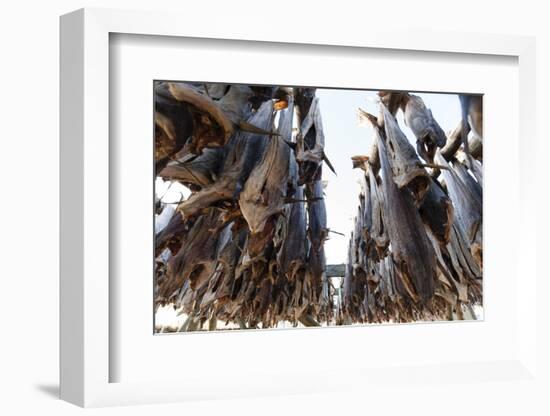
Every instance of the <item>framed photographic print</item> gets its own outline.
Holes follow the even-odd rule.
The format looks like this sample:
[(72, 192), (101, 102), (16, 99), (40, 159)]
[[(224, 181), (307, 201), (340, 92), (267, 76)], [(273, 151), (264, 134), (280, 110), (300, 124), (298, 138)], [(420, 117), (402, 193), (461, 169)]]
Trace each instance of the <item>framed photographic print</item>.
[[(482, 316), (482, 96), (469, 94), (416, 94), (406, 91), (376, 91), (167, 81), (154, 81), (155, 117), (155, 333), (207, 330), (277, 328), (476, 319)], [(368, 123), (371, 131), (357, 127), (358, 121)], [(359, 106), (373, 108), (370, 113)]]
[[(535, 92), (533, 39), (491, 35), (386, 31), (381, 28), (335, 34), (300, 28), (275, 33), (254, 27), (247, 36), (233, 34), (229, 26), (206, 27), (172, 14), (86, 9), (61, 17), (61, 397), (82, 407), (286, 394), (368, 391), (379, 397), (390, 397), (390, 390), (408, 398), (396, 407), (419, 402), (412, 390), (457, 382), (454, 393), (488, 382), (487, 397), (498, 397), (502, 384), (516, 392), (540, 387), (536, 374), (536, 266), (531, 260), (536, 218), (528, 215), (524, 195), (531, 195), (528, 171), (536, 140), (530, 103)], [(521, 139), (534, 145), (518, 146)]]

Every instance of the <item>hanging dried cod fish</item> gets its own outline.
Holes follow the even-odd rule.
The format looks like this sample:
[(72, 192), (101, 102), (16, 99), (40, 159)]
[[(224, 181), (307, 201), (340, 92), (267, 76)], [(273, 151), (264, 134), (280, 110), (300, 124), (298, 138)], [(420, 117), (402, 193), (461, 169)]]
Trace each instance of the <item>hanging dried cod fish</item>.
[(436, 148), (445, 146), (446, 140), (445, 133), (434, 118), (430, 109), (426, 107), (424, 101), (418, 96), (404, 92), (379, 91), (379, 95), (381, 101), (392, 115), (395, 115), (399, 108), (403, 111), (405, 123), (411, 129), (417, 140), (417, 150), (419, 155), (427, 162), (432, 163)]
[(239, 197), (239, 204), (242, 214), (249, 226), (251, 234), (257, 234), (263, 230), (268, 219), (282, 212), (286, 196), (290, 149), (283, 139), (277, 136), (263, 138), (269, 141), (262, 158), (251, 172)]
[(186, 186), (192, 190), (196, 191), (215, 182), (223, 165), (223, 161), (225, 154), (224, 150), (219, 148), (212, 149), (204, 149), (201, 155), (195, 155), (191, 153), (187, 153), (184, 157), (170, 162), (157, 174), (165, 180), (172, 180), (177, 181)]
[(228, 302), (230, 297), (235, 280), (235, 269), (240, 256), (241, 251), (243, 250), (248, 232), (244, 228), (235, 232), (233, 229), (233, 222), (224, 228), (219, 238), (216, 258), (217, 262), (215, 269), (209, 280), (206, 292), (202, 298), (200, 308), (204, 315), (210, 315), (209, 309), (216, 300), (223, 303)]
[[(223, 201), (236, 200), (240, 193), (251, 172), (261, 159), (267, 144), (266, 135), (239, 131), (227, 145), (227, 155), (217, 180), (211, 185), (205, 187), (178, 206), (178, 210), (186, 217), (194, 215), (203, 209)], [(267, 101), (248, 119), (248, 123), (262, 130), (269, 130), (273, 123), (273, 105), (271, 101)]]
[(155, 91), (157, 95), (166, 98), (173, 98), (182, 103), (186, 103), (193, 119), (193, 133), (190, 145), (190, 152), (196, 154), (200, 154), (205, 147), (220, 147), (226, 144), (233, 133), (233, 124), (216, 102), (200, 92), (194, 87), (188, 84), (183, 83), (165, 82), (159, 82)]
[(348, 248), (347, 261), (345, 267), (345, 272), (343, 281), (342, 296), (342, 309), (344, 321), (344, 324), (348, 324), (352, 322), (355, 314), (353, 303), (354, 275), (352, 254), (354, 241), (354, 237), (352, 232), (349, 243)]
[(193, 133), (193, 122), (191, 113), (188, 105), (177, 100), (169, 94), (160, 94), (158, 93), (167, 87), (163, 84), (157, 83), (155, 87), (155, 110), (154, 118), (155, 126), (155, 169), (157, 173), (161, 170), (176, 153), (182, 149)]
[(310, 249), (308, 259), (309, 270), (315, 282), (320, 283), (324, 274), (326, 264), (324, 250), (324, 242), (328, 236), (328, 232), (326, 210), (324, 199), (323, 185), (322, 181), (316, 181), (312, 184), (306, 184), (306, 193), (308, 217), (308, 235), (310, 243)]
[[(298, 167), (294, 155), (291, 151), (289, 154), (289, 173), (287, 183), (288, 193), (290, 201), (285, 206), (284, 215), (280, 216), (278, 238), (280, 243), (276, 244), (279, 246), (278, 256), (279, 270), (289, 281), (293, 281), (296, 277), (297, 273), (305, 267), (307, 251), (306, 218), (306, 214), (304, 200), (304, 185), (298, 185)], [(291, 135), (292, 121), (294, 108), (292, 100), (290, 100), (287, 109), (281, 112), (279, 123), (279, 132), (284, 140), (291, 141)]]
[[(372, 146), (368, 155), (364, 156), (356, 156), (352, 157), (353, 166), (354, 168), (359, 167), (363, 168), (365, 171), (367, 170), (363, 162), (368, 162), (368, 165), (373, 173), (377, 175), (380, 169), (380, 164), (378, 151), (377, 146), (375, 141)], [(375, 129), (383, 127), (383, 114), (381, 113), (379, 118), (371, 114), (360, 108), (358, 108), (358, 119), (360, 123), (367, 122), (371, 124)]]
[(308, 246), (307, 244), (306, 223), (306, 213), (303, 200), (304, 196), (303, 186), (299, 186), (292, 197), (297, 201), (287, 205), (284, 216), (281, 216), (281, 227), (279, 239), (282, 243), (279, 252), (279, 265), (280, 269), (290, 281), (294, 279), (299, 270), (303, 269), (305, 265)]
[(384, 195), (380, 187), (380, 183), (381, 181), (379, 177), (375, 176), (374, 171), (370, 171), (368, 175), (372, 212), (371, 216), (372, 220), (372, 225), (370, 231), (370, 236), (374, 241), (377, 247), (378, 257), (384, 257), (390, 241), (387, 231), (387, 228), (384, 223), (385, 219), (384, 211), (385, 207)]
[(440, 243), (445, 244), (449, 241), (450, 232), (453, 222), (453, 206), (451, 200), (445, 193), (438, 182), (432, 179), (425, 197), (419, 208), (419, 212), (423, 222), (428, 226), (430, 230)]
[[(462, 143), (462, 136), (464, 127), (461, 120), (452, 132), (448, 136), (445, 144), (440, 150), (443, 157), (448, 161), (452, 159), (460, 147)], [(470, 130), (469, 125), (466, 125), (466, 135)]]
[(295, 97), (300, 121), (300, 129), (297, 137), (296, 150), (296, 157), (299, 167), (299, 184), (310, 183), (321, 178), (321, 165), (324, 160), (334, 173), (334, 169), (324, 152), (325, 141), (319, 105), (319, 98), (315, 96), (315, 88), (297, 88)]
[(442, 179), (444, 180), (455, 209), (455, 216), (459, 225), (463, 229), (471, 248), (472, 253), (476, 259), (480, 262), (482, 249), (482, 199), (478, 188), (467, 185), (441, 155), (438, 150), (435, 158), (435, 162), (447, 168), (442, 170)]
[(467, 130), (466, 124), (471, 128), (474, 135), (482, 141), (483, 135), (483, 122), (482, 99), (482, 95), (460, 94), (459, 96), (462, 112), (462, 119), (465, 130)]
[[(404, 157), (398, 153), (401, 149), (408, 153), (407, 146), (398, 146), (400, 136), (397, 124), (391, 115), (386, 109), (384, 117), (388, 143), (388, 147), (377, 130), (375, 134), (377, 142), (383, 175), (382, 186), (385, 195), (384, 214), (384, 222), (387, 228), (397, 273), (407, 292), (414, 302), (429, 301), (434, 293), (436, 274), (435, 255), (412, 197), (405, 189), (401, 189), (396, 185), (399, 181), (395, 180), (395, 171), (390, 165), (389, 155), (393, 154), (394, 161), (406, 161), (412, 159), (408, 155)], [(388, 151), (393, 146), (393, 152)], [(420, 174), (413, 177), (422, 177)], [(403, 171), (398, 169), (398, 174)]]
[(362, 231), (364, 235), (368, 238), (370, 238), (373, 223), (372, 218), (372, 212), (373, 212), (371, 195), (370, 186), (370, 179), (367, 178), (368, 175), (366, 173), (362, 176), (361, 183), (362, 191), (360, 195), (361, 218), (362, 224)]
[(195, 290), (203, 286), (211, 275), (214, 269), (216, 258), (216, 250), (219, 234), (219, 222), (221, 213), (218, 209), (210, 208), (206, 214), (198, 217), (194, 220), (183, 240), (180, 249), (177, 254), (171, 257), (168, 264), (167, 279), (161, 287), (159, 292), (161, 297), (165, 300), (170, 300), (176, 291), (180, 288), (186, 280), (190, 280), (190, 289)]
[[(463, 163), (458, 160), (452, 160), (453, 169), (457, 174), (464, 184), (474, 192), (478, 197), (481, 202), (482, 198), (482, 180), (481, 167), (478, 173), (476, 167), (472, 171), (473, 176), (469, 174), (468, 169)], [(475, 160), (472, 160), (472, 166), (478, 166), (479, 162)]]
[[(351, 235), (350, 244), (351, 260), (353, 276), (351, 290), (352, 290), (350, 302), (351, 302), (351, 309), (356, 317), (362, 322), (365, 318), (365, 312), (362, 310), (363, 302), (368, 296), (368, 289), (367, 282), (369, 269), (368, 265), (368, 261), (365, 250), (364, 235), (361, 221), (356, 221), (354, 230)], [(362, 214), (360, 205), (358, 216), (360, 219)]]
[[(401, 109), (404, 111), (407, 102), (410, 96), (407, 92), (391, 91), (379, 91), (378, 94), (380, 101), (388, 110), (391, 114), (395, 116), (398, 110)], [(382, 118), (383, 121), (383, 115)]]
[(155, 257), (158, 257), (167, 247), (173, 255), (178, 252), (181, 246), (184, 236), (188, 229), (189, 224), (183, 221), (183, 217), (178, 213), (173, 214), (165, 228), (155, 235)]
[(250, 117), (252, 109), (252, 105), (250, 101), (254, 94), (252, 90), (249, 86), (241, 85), (231, 85), (225, 94), (219, 99), (218, 104), (220, 108), (224, 113), (233, 123), (233, 124), (238, 126), (242, 121), (246, 120)]
[[(393, 180), (399, 189), (408, 188), (412, 193), (417, 205), (421, 204), (427, 191), (429, 185), (430, 179), (429, 175), (422, 165), (414, 149), (404, 134), (400, 129), (393, 115), (387, 109), (384, 105), (380, 105), (384, 121), (385, 136), (387, 141), (387, 152), (388, 160), (393, 176)], [(381, 156), (380, 149), (378, 149)]]
[(435, 153), (436, 148), (440, 148), (444, 146), (446, 142), (446, 135), (433, 116), (431, 110), (427, 108), (422, 99), (418, 96), (409, 94), (404, 110), (404, 118), (407, 125), (412, 131), (417, 140), (417, 151), (422, 158), (429, 163), (433, 162), (433, 158)]
[[(296, 88), (295, 97), (300, 123), (295, 153), (298, 166), (298, 185), (305, 184), (305, 194), (307, 202), (309, 251), (308, 256), (306, 276), (304, 283), (304, 288), (310, 288), (311, 292), (308, 296), (314, 303), (323, 295), (328, 298), (328, 284), (325, 274), (326, 259), (323, 246), (328, 233), (327, 221), (323, 190), (323, 185), (321, 181), (323, 159), (333, 171), (331, 165), (324, 153), (324, 135), (318, 97), (315, 97), (315, 88)], [(328, 301), (326, 298), (316, 303), (318, 313), (320, 304), (326, 305)]]

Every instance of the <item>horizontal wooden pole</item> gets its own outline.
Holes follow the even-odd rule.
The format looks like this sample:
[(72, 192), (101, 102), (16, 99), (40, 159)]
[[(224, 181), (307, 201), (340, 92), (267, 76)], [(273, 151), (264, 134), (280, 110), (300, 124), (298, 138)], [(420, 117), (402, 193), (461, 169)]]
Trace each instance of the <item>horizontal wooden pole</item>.
[(345, 264), (334, 264), (330, 265), (326, 265), (326, 276), (329, 277), (343, 277), (345, 274)]

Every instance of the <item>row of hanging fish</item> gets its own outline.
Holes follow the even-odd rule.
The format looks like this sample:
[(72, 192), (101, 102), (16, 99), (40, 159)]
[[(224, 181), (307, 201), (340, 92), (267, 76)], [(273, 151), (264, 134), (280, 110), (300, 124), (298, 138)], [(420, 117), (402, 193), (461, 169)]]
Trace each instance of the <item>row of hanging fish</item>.
[[(363, 169), (362, 186), (354, 229), (351, 236), (338, 316), (339, 323), (370, 322), (406, 322), (428, 320), (464, 319), (464, 312), (470, 319), (476, 319), (473, 306), (482, 303), (482, 152), (468, 153), (468, 131), (475, 130), (474, 140), (481, 141), (480, 98), (476, 96), (460, 99), (476, 106), (478, 117), (468, 117), (469, 106), (465, 108), (464, 119), (448, 138), (420, 97), (402, 92), (380, 92), (380, 114), (375, 116), (360, 110), (362, 116), (372, 124), (374, 132), (374, 144), (370, 155), (352, 157), (354, 166)], [(416, 151), (400, 128), (395, 116), (401, 110), (404, 121), (416, 137)]]
[[(209, 329), (216, 329), (218, 321), (237, 324), (243, 328), (272, 327), (283, 321), (313, 325), (332, 318), (334, 309), (325, 272), (324, 242), (328, 231), (321, 174), (323, 161), (330, 163), (324, 154), (324, 138), (318, 101), (314, 89), (263, 87), (236, 85), (159, 82), (155, 84), (155, 152), (156, 174), (165, 180), (177, 181), (192, 191), (190, 197), (180, 202), (175, 210), (159, 202), (158, 211), (169, 210), (170, 220), (156, 235), (155, 300), (157, 306), (170, 304), (189, 317), (180, 330), (200, 329), (207, 321)], [(297, 134), (292, 134), (295, 114), (299, 120)]]

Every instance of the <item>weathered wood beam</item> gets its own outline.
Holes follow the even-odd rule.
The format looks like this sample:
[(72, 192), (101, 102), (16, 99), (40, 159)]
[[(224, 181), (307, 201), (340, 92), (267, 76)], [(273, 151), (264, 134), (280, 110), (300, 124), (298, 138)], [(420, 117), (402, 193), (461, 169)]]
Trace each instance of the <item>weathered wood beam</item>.
[(330, 278), (331, 277), (343, 277), (345, 274), (345, 264), (330, 264), (326, 266), (326, 277)]

